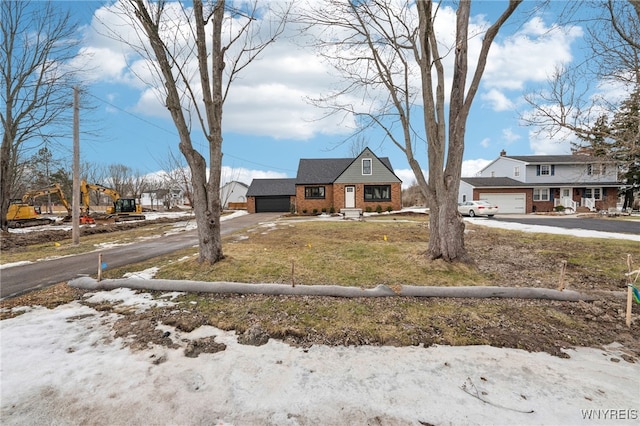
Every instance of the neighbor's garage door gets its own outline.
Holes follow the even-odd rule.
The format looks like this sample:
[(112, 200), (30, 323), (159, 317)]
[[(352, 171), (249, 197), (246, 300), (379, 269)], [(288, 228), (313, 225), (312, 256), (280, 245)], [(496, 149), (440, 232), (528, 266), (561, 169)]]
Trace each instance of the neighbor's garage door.
[(481, 193), (479, 197), (481, 199), (486, 200), (493, 204), (497, 204), (499, 213), (517, 213), (524, 214), (526, 211), (526, 198), (524, 193), (507, 194), (485, 193)]
[(265, 212), (289, 212), (290, 208), (290, 196), (274, 196), (272, 197), (256, 197), (256, 213)]

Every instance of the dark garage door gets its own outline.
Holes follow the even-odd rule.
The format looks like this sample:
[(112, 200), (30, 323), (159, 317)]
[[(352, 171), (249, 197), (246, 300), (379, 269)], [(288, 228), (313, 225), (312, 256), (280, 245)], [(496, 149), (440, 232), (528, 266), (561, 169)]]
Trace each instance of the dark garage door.
[(274, 196), (272, 197), (256, 197), (256, 213), (267, 212), (289, 212), (290, 208), (290, 196)]

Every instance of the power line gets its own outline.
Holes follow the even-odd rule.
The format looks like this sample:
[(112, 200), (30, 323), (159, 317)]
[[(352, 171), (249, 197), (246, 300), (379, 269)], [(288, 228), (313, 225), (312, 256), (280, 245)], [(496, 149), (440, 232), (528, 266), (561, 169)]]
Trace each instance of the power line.
[[(117, 110), (126, 114), (140, 121), (174, 136), (179, 137), (177, 133), (163, 127), (144, 118), (122, 108), (106, 100), (94, 95), (90, 93), (86, 93), (90, 96), (103, 103), (112, 107)], [(272, 169), (280, 170), (290, 172), (296, 172), (295, 170), (278, 167), (264, 164), (245, 159), (231, 154), (227, 154), (223, 153), (223, 156), (227, 156), (248, 163)]]

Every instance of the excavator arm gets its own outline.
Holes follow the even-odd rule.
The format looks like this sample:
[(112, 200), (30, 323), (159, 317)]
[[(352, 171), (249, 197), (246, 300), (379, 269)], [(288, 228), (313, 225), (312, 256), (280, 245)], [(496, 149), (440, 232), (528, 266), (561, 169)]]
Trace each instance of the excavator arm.
[(52, 194), (53, 195), (58, 195), (61, 202), (66, 209), (69, 215), (73, 214), (72, 213), (72, 209), (65, 196), (60, 185), (56, 183), (49, 187), (37, 190), (33, 190), (28, 192), (24, 194), (22, 198), (22, 202), (26, 204), (31, 200), (34, 200), (39, 197)]

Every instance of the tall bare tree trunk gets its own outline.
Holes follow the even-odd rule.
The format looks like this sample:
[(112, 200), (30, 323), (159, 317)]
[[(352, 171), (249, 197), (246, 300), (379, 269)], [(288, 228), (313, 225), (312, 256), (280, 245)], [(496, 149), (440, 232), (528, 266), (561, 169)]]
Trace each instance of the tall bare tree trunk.
[[(176, 81), (184, 78), (179, 69), (179, 77), (174, 76), (172, 64), (159, 31), (159, 23), (162, 18), (163, 3), (159, 4), (155, 14), (151, 15), (144, 0), (134, 0), (135, 14), (149, 39), (163, 77), (167, 94), (166, 106), (170, 112), (179, 135), (179, 149), (185, 157), (191, 171), (191, 179), (193, 190), (193, 208), (198, 229), (199, 249), (199, 261), (213, 264), (223, 258), (222, 243), (220, 232), (220, 199), (219, 190), (222, 156), (222, 106), (221, 73), (224, 66), (224, 53), (220, 47), (221, 28), (224, 15), (224, 1), (220, 0), (215, 4), (212, 18), (214, 43), (211, 50), (212, 60), (212, 79), (209, 78), (207, 61), (208, 57), (205, 35), (205, 21), (201, 0), (193, 0), (198, 62), (205, 106), (206, 123), (203, 129), (209, 143), (209, 176), (207, 176), (207, 161), (193, 146), (189, 125), (184, 113)], [(183, 82), (188, 85), (188, 81)]]
[(445, 126), (444, 69), (438, 49), (438, 43), (434, 28), (434, 15), (431, 1), (417, 1), (417, 6), (419, 17), (419, 39), (420, 57), (419, 62), (422, 78), (422, 92), (424, 104), (424, 119), (427, 138), (427, 151), (429, 167), (429, 179), (426, 185), (427, 203), (430, 209), (430, 230), (428, 254), (431, 259), (443, 259), (447, 261), (473, 262), (464, 245), (464, 223), (457, 209), (457, 203), (465, 141), (466, 124), (471, 105), (479, 86), (486, 63), (489, 49), (500, 28), (522, 1), (512, 0), (507, 8), (485, 34), (473, 77), (467, 91), (466, 86), (468, 71), (468, 30), (470, 17), (471, 1), (463, 1), (459, 3), (456, 13), (456, 43), (454, 51), (455, 59), (449, 106), (448, 130)]

